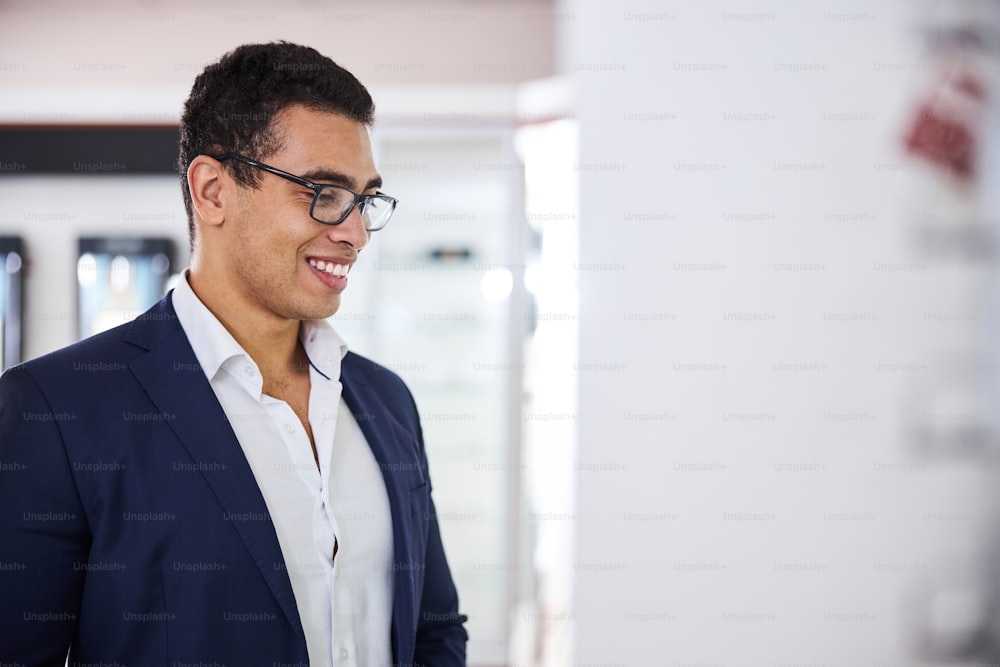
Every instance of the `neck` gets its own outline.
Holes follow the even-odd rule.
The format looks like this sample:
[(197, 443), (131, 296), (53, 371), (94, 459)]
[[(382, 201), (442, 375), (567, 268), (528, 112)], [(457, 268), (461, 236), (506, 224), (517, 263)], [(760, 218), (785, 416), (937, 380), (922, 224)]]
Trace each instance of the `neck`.
[(301, 323), (297, 320), (282, 319), (273, 313), (267, 313), (248, 308), (224, 288), (222, 282), (203, 275), (193, 267), (186, 274), (189, 284), (196, 295), (256, 363), (265, 381), (278, 380), (286, 376), (308, 368), (308, 362), (298, 337)]

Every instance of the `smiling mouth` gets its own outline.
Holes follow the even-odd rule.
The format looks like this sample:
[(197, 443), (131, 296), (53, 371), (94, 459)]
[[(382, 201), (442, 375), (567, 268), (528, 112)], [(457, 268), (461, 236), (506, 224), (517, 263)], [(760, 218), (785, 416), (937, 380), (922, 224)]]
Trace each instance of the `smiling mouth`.
[(310, 258), (308, 261), (311, 267), (319, 271), (324, 272), (337, 277), (346, 277), (351, 269), (351, 264), (339, 264), (335, 262), (314, 259)]

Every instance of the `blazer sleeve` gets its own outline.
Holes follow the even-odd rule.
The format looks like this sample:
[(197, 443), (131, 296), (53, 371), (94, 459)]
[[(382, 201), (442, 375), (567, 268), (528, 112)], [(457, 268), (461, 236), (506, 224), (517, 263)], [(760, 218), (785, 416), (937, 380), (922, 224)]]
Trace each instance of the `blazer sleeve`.
[[(428, 521), (424, 578), (417, 628), (414, 658), (414, 665), (424, 665), (436, 667), (465, 667), (468, 636), (464, 626), (468, 616), (459, 613), (458, 595), (443, 548), (435, 506), (432, 497), (429, 501), (428, 512), (422, 515)], [(413, 404), (419, 437), (421, 464), (425, 471), (429, 468), (424, 447), (422, 429), (419, 425), (419, 414)]]
[(77, 626), (90, 541), (87, 524), (59, 427), (61, 421), (82, 417), (71, 413), (54, 413), (37, 384), (23, 367), (15, 367), (0, 376), (0, 583), (0, 654), (6, 662), (29, 665), (63, 667)]

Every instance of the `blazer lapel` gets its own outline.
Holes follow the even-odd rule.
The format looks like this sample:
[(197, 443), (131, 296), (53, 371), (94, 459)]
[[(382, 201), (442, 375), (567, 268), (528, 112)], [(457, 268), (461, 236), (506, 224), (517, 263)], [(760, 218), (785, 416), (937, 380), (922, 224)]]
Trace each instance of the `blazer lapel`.
[[(137, 319), (126, 340), (150, 350), (130, 364), (132, 372), (161, 412), (175, 416), (167, 422), (195, 462), (201, 464), (198, 470), (208, 483), (226, 513), (235, 515), (253, 512), (264, 516), (268, 510), (244, 453), (177, 319), (168, 295), (144, 317)], [(273, 524), (269, 521), (234, 521), (234, 526), (292, 626), (304, 644), (305, 638), (289, 578), (284, 568), (276, 568), (275, 564), (284, 562)]]
[(352, 355), (348, 354), (342, 366), (341, 380), (344, 400), (356, 419), (380, 467), (391, 507), (393, 531), (395, 583), (394, 592), (392, 638), (394, 662), (411, 659), (415, 639), (415, 623), (418, 611), (413, 578), (414, 564), (423, 562), (423, 554), (414, 554), (409, 481), (412, 477), (397, 471), (409, 469), (401, 466), (400, 449), (396, 444), (400, 439), (394, 419), (383, 404), (380, 398), (352, 367)]

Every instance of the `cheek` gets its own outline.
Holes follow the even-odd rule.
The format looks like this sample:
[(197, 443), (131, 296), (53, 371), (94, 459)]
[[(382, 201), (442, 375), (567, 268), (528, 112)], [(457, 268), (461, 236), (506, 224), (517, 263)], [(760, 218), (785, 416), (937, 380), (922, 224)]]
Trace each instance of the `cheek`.
[(302, 220), (290, 203), (276, 201), (276, 197), (269, 197), (263, 192), (252, 192), (241, 198), (238, 218), (230, 236), (232, 254), (236, 255), (236, 260), (245, 265), (253, 264), (255, 273), (276, 271), (282, 273), (300, 270), (303, 264), (302, 251), (313, 239), (315, 235), (311, 219)]

